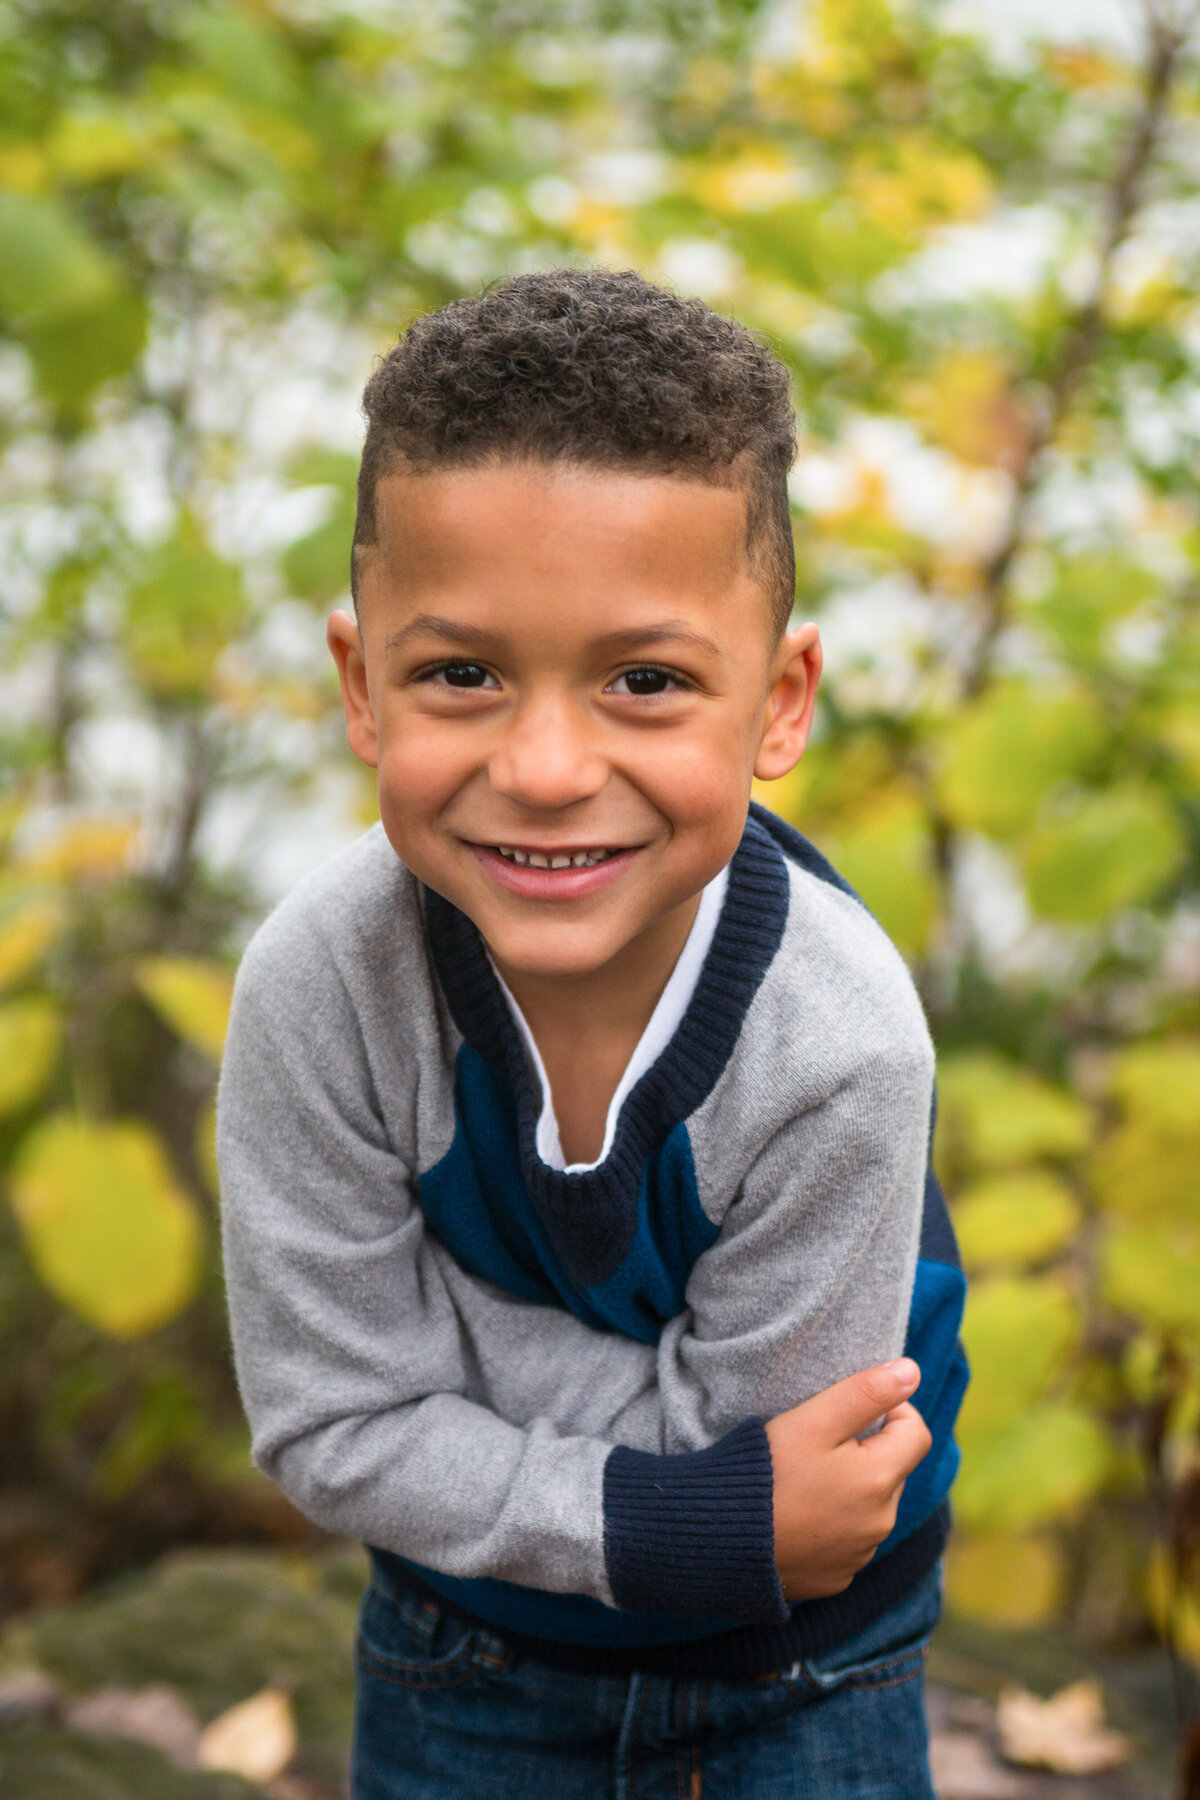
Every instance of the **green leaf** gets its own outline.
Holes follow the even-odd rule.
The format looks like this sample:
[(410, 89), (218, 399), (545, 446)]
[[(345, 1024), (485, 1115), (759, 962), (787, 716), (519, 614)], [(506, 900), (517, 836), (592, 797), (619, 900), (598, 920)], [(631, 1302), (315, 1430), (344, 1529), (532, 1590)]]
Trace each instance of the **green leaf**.
[(87, 313), (35, 322), (24, 331), (24, 339), (32, 357), (39, 391), (65, 412), (72, 412), (104, 382), (127, 372), (137, 360), (146, 342), (147, 312), (143, 297), (121, 291)]
[(32, 1260), (41, 1278), (60, 1300), (98, 1328), (117, 1338), (134, 1338), (165, 1323), (180, 1311), (194, 1292), (200, 1265), (200, 1229), (194, 1210), (175, 1182), (160, 1144), (147, 1128), (135, 1122), (97, 1124), (58, 1114), (35, 1127), (22, 1144), (12, 1175), (12, 1202)]
[(191, 958), (163, 956), (142, 959), (135, 968), (135, 979), (140, 990), (179, 1037), (203, 1051), (217, 1064), (221, 1059), (228, 1022), (233, 986), (233, 975), (222, 966)]
[(983, 1179), (958, 1196), (954, 1209), (954, 1222), (965, 1264), (970, 1268), (1016, 1269), (1036, 1265), (1068, 1246), (1081, 1222), (1078, 1207), (1068, 1186), (1048, 1171), (1035, 1168)]
[(298, 106), (300, 100), (295, 68), (279, 33), (271, 30), (264, 20), (232, 6), (216, 6), (203, 9), (193, 8), (183, 14), (184, 34), (197, 59), (232, 98), (250, 106), (285, 108)]
[(1052, 1277), (1033, 1279), (997, 1277), (976, 1282), (970, 1289), (962, 1336), (973, 1369), (959, 1425), (964, 1446), (981, 1433), (992, 1433), (1022, 1415), (1031, 1405), (1042, 1399), (1079, 1332), (1079, 1320), (1072, 1298), (1060, 1281)]
[(205, 696), (218, 658), (244, 622), (245, 598), (240, 570), (213, 553), (193, 519), (185, 516), (174, 538), (159, 549), (149, 575), (128, 593), (125, 620), (127, 649), (133, 666), (152, 694), (164, 699), (197, 701)]
[(44, 996), (29, 996), (0, 1006), (0, 1114), (21, 1110), (36, 1100), (44, 1088), (56, 1061), (62, 1036), (61, 1011), (54, 1001)]
[(1183, 853), (1182, 835), (1176, 818), (1164, 800), (1151, 789), (1130, 783), (1121, 787), (1085, 794), (1062, 816), (1040, 825), (1027, 842), (1023, 858), (1031, 905), (1043, 917), (1065, 923), (1086, 924), (1149, 899), (1174, 874)]
[(939, 1076), (939, 1147), (954, 1167), (989, 1168), (1022, 1164), (1040, 1156), (1070, 1156), (1085, 1148), (1091, 1134), (1088, 1110), (1076, 1096), (991, 1052), (982, 1050), (948, 1055), (942, 1060)]
[(1145, 567), (1130, 560), (1108, 553), (1081, 557), (1062, 564), (1054, 584), (1030, 609), (1075, 658), (1093, 661), (1101, 651), (1106, 633), (1113, 621), (1135, 610), (1159, 592), (1160, 581)]
[(1084, 1409), (1065, 1404), (1048, 1404), (1036, 1407), (966, 1450), (955, 1490), (956, 1515), (971, 1529), (1021, 1531), (1074, 1515), (1097, 1492), (1112, 1468), (1113, 1452), (1102, 1426)]
[(1170, 1332), (1181, 1331), (1193, 1336), (1200, 1334), (1200, 1233), (1195, 1232), (1193, 1219), (1193, 1231), (1173, 1232), (1142, 1225), (1111, 1231), (1105, 1246), (1103, 1265), (1105, 1294), (1113, 1306), (1146, 1324)]
[(911, 955), (920, 955), (927, 943), (938, 905), (930, 835), (923, 807), (915, 796), (895, 787), (832, 834), (829, 852), (841, 872), (861, 896), (900, 949)]
[(0, 310), (18, 319), (31, 315), (41, 321), (68, 319), (93, 310), (110, 299), (116, 285), (115, 273), (107, 258), (56, 203), (43, 198), (0, 190)]
[(289, 546), (280, 559), (281, 571), (292, 593), (317, 605), (327, 605), (347, 592), (350, 586), (351, 552), (355, 519), (353, 503), (339, 505), (329, 519)]
[(1001, 838), (1011, 837), (1031, 825), (1050, 786), (1083, 774), (1091, 767), (1104, 736), (1095, 704), (1081, 693), (1052, 694), (1017, 685), (995, 688), (953, 722), (944, 740), (937, 788), (944, 810), (955, 825)]

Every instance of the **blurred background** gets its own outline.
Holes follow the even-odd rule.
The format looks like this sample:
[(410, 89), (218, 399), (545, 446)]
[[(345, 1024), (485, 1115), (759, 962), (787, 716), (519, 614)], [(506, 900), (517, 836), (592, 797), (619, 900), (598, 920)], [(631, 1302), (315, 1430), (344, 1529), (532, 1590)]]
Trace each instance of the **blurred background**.
[[(227, 1762), (281, 1795), (335, 1791), (346, 1717), (344, 1654), (359, 1564), (318, 1538), (250, 1468), (228, 1355), (217, 1250), (211, 1107), (234, 965), (255, 924), (300, 875), (373, 821), (373, 790), (347, 751), (322, 622), (345, 602), (361, 386), (374, 358), (415, 314), (504, 273), (577, 262), (636, 267), (761, 331), (793, 370), (803, 443), (792, 481), (801, 614), (821, 621), (828, 667), (813, 745), (794, 774), (759, 795), (813, 837), (857, 886), (911, 961), (941, 1053), (938, 1155), (973, 1283), (966, 1333), (972, 1363), (941, 1669), (963, 1692), (990, 1695), (1007, 1672), (1044, 1694), (1080, 1672), (1111, 1670), (1115, 1694), (1172, 1689), (1183, 1716), (1200, 1641), (1200, 78), (1191, 0), (418, 0), (0, 0), (0, 1597), (13, 1682), (60, 1684), (20, 1716), (61, 1716), (61, 1694), (172, 1677), (202, 1722), (257, 1690), (291, 1693), (302, 1742), (289, 1774)], [(162, 1758), (87, 1787), (62, 1774), (54, 1795), (172, 1793)], [(261, 1792), (219, 1775), (188, 1795)]]

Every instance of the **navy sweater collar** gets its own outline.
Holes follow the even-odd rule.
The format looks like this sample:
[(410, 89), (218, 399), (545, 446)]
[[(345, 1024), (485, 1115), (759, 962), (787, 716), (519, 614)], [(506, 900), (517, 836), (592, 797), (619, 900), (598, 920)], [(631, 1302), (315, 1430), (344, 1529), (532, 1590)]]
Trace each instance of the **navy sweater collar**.
[(595, 1169), (574, 1173), (550, 1169), (536, 1154), (536, 1127), (541, 1104), (521, 1039), (476, 927), (463, 913), (430, 889), (423, 893), (433, 963), (454, 1021), (467, 1043), (504, 1073), (515, 1099), (522, 1172), (532, 1197), (548, 1223), (561, 1209), (575, 1213), (585, 1196), (591, 1209), (628, 1215), (628, 1198), (638, 1191), (647, 1154), (705, 1100), (723, 1071), (741, 1030), (746, 1011), (780, 945), (787, 913), (788, 879), (783, 856), (767, 831), (751, 816), (733, 860), (722, 913), (690, 1003), (672, 1040), (625, 1098), (609, 1157)]

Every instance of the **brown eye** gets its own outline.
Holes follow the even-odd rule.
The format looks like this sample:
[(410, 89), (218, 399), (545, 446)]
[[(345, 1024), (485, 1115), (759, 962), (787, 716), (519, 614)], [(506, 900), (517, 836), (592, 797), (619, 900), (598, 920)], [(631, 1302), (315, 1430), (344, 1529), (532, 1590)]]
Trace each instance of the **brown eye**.
[(450, 686), (461, 688), (476, 688), (484, 686), (489, 678), (489, 671), (481, 665), (470, 662), (461, 662), (443, 666), (437, 673)]
[(651, 667), (644, 667), (627, 671), (612, 684), (619, 691), (623, 691), (635, 697), (653, 697), (663, 694), (674, 684), (673, 679), (666, 671)]

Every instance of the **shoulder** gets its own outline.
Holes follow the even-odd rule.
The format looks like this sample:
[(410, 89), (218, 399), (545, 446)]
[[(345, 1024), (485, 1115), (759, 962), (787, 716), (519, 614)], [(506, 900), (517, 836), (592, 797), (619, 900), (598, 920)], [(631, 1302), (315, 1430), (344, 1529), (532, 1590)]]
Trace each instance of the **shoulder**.
[(417, 961), (424, 965), (423, 930), (416, 880), (399, 859), (378, 824), (306, 876), (268, 916), (249, 942), (238, 971), (234, 1002), (244, 1006), (270, 996), (273, 1009), (296, 1010), (327, 1003), (334, 989), (353, 995), (390, 990)]
[(924, 1013), (908, 968), (880, 925), (819, 853), (790, 828), (757, 812), (760, 828), (768, 832), (782, 858), (787, 880), (786, 910), (778, 947), (746, 1012), (740, 1037), (721, 1086), (736, 1091), (741, 1105), (757, 1116), (763, 1129), (775, 1128), (850, 1085), (878, 1085), (907, 1105), (914, 1091), (929, 1093), (933, 1070), (933, 1049)]

